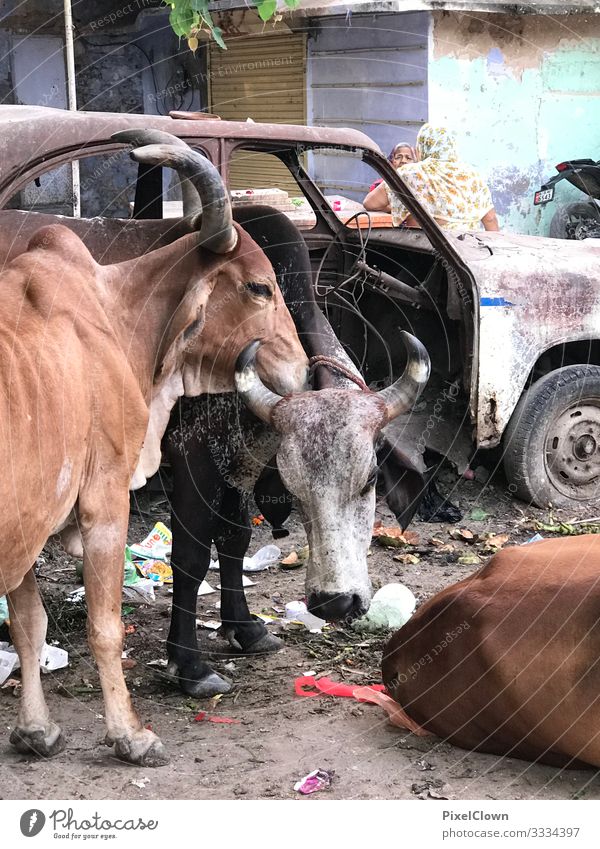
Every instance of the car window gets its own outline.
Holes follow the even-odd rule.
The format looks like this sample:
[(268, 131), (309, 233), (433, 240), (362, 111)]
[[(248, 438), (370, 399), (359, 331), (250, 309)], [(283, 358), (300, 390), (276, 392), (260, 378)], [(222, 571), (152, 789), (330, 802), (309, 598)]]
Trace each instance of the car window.
[[(131, 159), (127, 149), (79, 158), (79, 170), (81, 209), (81, 216), (86, 218), (98, 216), (116, 218), (128, 218), (132, 215), (138, 177), (138, 164)], [(73, 216), (73, 197), (71, 164), (51, 168), (31, 182), (14, 195), (6, 205), (9, 208)], [(178, 176), (170, 169), (162, 169), (162, 189), (165, 217), (170, 217), (169, 213), (177, 214), (181, 206), (181, 194)], [(141, 217), (153, 217), (150, 213)]]
[[(364, 210), (363, 202), (367, 194), (382, 182), (381, 175), (369, 164), (363, 161), (361, 152), (332, 148), (314, 148), (306, 154), (306, 171), (327, 199), (339, 218), (346, 220)], [(384, 207), (370, 213), (372, 226), (391, 226), (391, 217)]]
[(276, 154), (245, 148), (235, 148), (229, 161), (228, 177), (233, 206), (237, 207), (264, 204), (277, 208), (286, 214), (301, 229), (312, 229), (316, 223), (316, 217), (300, 186), (287, 166)]

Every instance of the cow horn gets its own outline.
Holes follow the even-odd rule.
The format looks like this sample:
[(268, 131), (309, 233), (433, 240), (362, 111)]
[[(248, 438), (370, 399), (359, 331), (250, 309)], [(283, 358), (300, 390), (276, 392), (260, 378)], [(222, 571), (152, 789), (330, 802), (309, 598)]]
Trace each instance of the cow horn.
[[(155, 144), (171, 144), (178, 147), (189, 149), (187, 143), (181, 139), (169, 133), (151, 128), (133, 128), (114, 133), (111, 137), (114, 141), (139, 147)], [(186, 177), (182, 177), (181, 183), (184, 217), (193, 217), (202, 214), (202, 206), (199, 195), (191, 181)]]
[(402, 376), (390, 386), (378, 393), (378, 397), (386, 403), (388, 421), (392, 420), (413, 406), (427, 383), (430, 373), (430, 359), (426, 349), (418, 339), (406, 331), (402, 331), (401, 335), (407, 352), (407, 362)]
[(260, 378), (256, 370), (255, 363), (256, 355), (260, 345), (260, 341), (254, 341), (245, 347), (238, 357), (235, 372), (235, 383), (237, 390), (248, 407), (256, 416), (266, 423), (271, 424), (271, 416), (275, 407), (283, 398), (266, 387)]
[(215, 253), (222, 254), (230, 252), (237, 244), (237, 232), (233, 224), (231, 205), (227, 190), (217, 169), (206, 157), (194, 150), (171, 144), (151, 144), (131, 151), (132, 158), (145, 164), (166, 166), (184, 174), (191, 182), (198, 193), (202, 206), (201, 224), (198, 235), (203, 246)]

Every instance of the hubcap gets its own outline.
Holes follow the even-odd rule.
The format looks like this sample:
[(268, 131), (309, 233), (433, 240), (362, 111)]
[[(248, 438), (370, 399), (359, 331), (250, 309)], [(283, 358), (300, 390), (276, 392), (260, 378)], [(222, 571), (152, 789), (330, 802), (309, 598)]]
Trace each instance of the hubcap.
[(556, 417), (548, 429), (545, 444), (545, 465), (548, 476), (554, 486), (561, 494), (573, 499), (586, 501), (600, 494), (600, 400), (588, 399), (568, 408)]

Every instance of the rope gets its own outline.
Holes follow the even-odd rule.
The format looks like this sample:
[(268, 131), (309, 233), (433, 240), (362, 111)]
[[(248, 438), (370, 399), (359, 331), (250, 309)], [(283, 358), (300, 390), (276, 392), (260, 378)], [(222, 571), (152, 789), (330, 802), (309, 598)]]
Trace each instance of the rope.
[(370, 393), (371, 391), (362, 378), (358, 376), (349, 368), (334, 358), (324, 355), (318, 355), (309, 358), (309, 367), (311, 372), (320, 365), (326, 366), (338, 372), (353, 382), (364, 392)]

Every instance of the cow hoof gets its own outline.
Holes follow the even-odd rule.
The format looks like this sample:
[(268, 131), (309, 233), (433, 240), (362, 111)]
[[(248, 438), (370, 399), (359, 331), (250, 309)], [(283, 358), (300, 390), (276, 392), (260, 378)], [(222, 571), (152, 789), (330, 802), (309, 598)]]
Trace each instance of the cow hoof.
[(46, 730), (40, 729), (30, 731), (18, 728), (15, 728), (10, 735), (10, 742), (20, 753), (27, 754), (34, 754), (45, 758), (49, 758), (63, 751), (66, 745), (66, 741), (58, 725), (51, 723)]
[(128, 737), (122, 737), (114, 740), (115, 754), (121, 761), (146, 767), (156, 767), (163, 766), (169, 763), (169, 757), (160, 739), (148, 729), (143, 729)]
[(179, 685), (182, 691), (187, 695), (199, 698), (210, 698), (216, 695), (229, 693), (233, 686), (231, 681), (215, 672), (212, 672), (199, 679), (195, 680), (179, 676)]
[(269, 653), (278, 651), (284, 646), (284, 642), (279, 638), (266, 632), (262, 637), (245, 649), (241, 649), (243, 654), (254, 654)]

